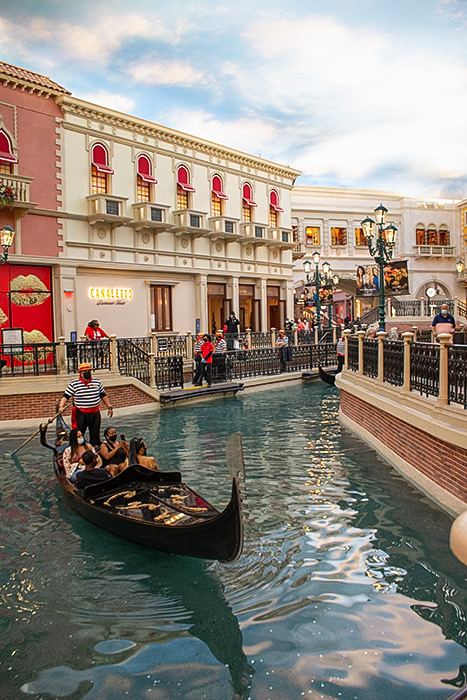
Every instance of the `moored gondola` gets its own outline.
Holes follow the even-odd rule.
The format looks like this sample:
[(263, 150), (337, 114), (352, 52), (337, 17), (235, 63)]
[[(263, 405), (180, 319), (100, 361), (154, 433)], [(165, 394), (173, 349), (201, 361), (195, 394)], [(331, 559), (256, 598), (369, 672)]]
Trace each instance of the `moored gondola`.
[(180, 472), (153, 471), (139, 465), (132, 465), (108, 481), (89, 486), (83, 491), (76, 488), (66, 477), (62, 464), (61, 455), (68, 439), (68, 428), (59, 415), (55, 445), (48, 444), (46, 436), (47, 426), (41, 425), (41, 443), (54, 451), (53, 465), (56, 477), (69, 507), (86, 520), (114, 534), (164, 552), (232, 563), (241, 555), (243, 544), (243, 522), (242, 503), (245, 495), (243, 454), (240, 433), (235, 433), (228, 438), (226, 445), (227, 464), (232, 482), (231, 498), (225, 509), (221, 512), (187, 486), (182, 480)]
[(326, 371), (320, 366), (318, 367), (319, 375), (320, 379), (324, 382), (328, 384), (335, 384), (335, 380), (336, 370), (332, 370)]

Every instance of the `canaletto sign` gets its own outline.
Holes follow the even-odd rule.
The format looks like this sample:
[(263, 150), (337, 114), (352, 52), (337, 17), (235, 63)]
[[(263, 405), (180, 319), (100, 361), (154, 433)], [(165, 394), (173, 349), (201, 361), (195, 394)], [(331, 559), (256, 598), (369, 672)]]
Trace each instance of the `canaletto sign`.
[(97, 305), (122, 305), (133, 298), (133, 290), (129, 288), (92, 287), (88, 289), (88, 294), (89, 298), (95, 301)]

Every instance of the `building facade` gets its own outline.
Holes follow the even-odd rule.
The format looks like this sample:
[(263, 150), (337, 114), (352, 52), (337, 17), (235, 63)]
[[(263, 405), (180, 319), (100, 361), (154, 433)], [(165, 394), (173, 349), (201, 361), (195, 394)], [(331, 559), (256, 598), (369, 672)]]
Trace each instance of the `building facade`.
[[(43, 335), (48, 341), (63, 335), (68, 340), (74, 331), (79, 338), (90, 319), (98, 318), (105, 331), (122, 336), (145, 336), (149, 333), (213, 332), (222, 327), (230, 311), (235, 311), (243, 327), (259, 331), (282, 325), (286, 316), (293, 314), (293, 246), (290, 213), (291, 190), (299, 171), (71, 97), (70, 93), (42, 75), (0, 63), (3, 101), (0, 107), (0, 138), (5, 167), (0, 174), (0, 185), (17, 184), (22, 188), (21, 206), (15, 201), (12, 211), (0, 198), (1, 225), (10, 224), (16, 231), (15, 243), (1, 271), (8, 287), (10, 272), (17, 265), (40, 267), (43, 273), (34, 284), (50, 306), (49, 323)], [(9, 297), (15, 289), (9, 287), (3, 291)], [(29, 279), (28, 270), (16, 271)]]
[(414, 299), (428, 298), (434, 292), (436, 298), (465, 298), (465, 289), (459, 281), (456, 266), (461, 250), (461, 230), (459, 208), (455, 201), (421, 201), (390, 192), (301, 186), (295, 186), (292, 195), (292, 222), (295, 244), (293, 255), (295, 262), (295, 288), (299, 293), (304, 284), (303, 262), (317, 249), (321, 254), (321, 260), (326, 260), (331, 264), (332, 270), (340, 275), (340, 294), (334, 294), (334, 316), (344, 317), (343, 314), (356, 317), (378, 304), (378, 297), (357, 297), (357, 268), (365, 270), (375, 267), (375, 263), (368, 250), (361, 223), (367, 215), (374, 217), (374, 209), (381, 203), (388, 209), (387, 222), (394, 223), (398, 230), (393, 261), (406, 261), (409, 281), (409, 295), (399, 298)]

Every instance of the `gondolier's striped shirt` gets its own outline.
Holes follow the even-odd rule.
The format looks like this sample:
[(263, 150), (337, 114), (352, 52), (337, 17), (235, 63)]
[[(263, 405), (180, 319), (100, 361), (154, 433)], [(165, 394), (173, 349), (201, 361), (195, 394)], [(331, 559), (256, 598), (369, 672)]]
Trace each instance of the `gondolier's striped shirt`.
[(98, 410), (100, 403), (102, 397), (107, 396), (101, 381), (97, 378), (93, 378), (88, 382), (84, 382), (79, 379), (73, 380), (66, 388), (64, 395), (67, 399), (73, 397), (75, 407), (86, 412), (87, 411)]

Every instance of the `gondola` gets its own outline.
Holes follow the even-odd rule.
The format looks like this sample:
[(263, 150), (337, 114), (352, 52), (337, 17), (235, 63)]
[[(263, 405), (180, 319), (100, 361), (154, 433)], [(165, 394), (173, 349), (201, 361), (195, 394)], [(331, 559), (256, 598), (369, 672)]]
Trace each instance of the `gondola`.
[(240, 433), (235, 433), (228, 438), (226, 445), (227, 464), (232, 482), (231, 498), (225, 509), (221, 512), (187, 486), (182, 480), (180, 472), (167, 472), (150, 470), (139, 465), (132, 465), (107, 481), (78, 490), (66, 477), (62, 464), (61, 455), (68, 442), (69, 430), (60, 415), (57, 420), (55, 446), (47, 442), (47, 425), (43, 424), (40, 429), (41, 444), (54, 452), (53, 462), (54, 472), (69, 507), (89, 522), (119, 536), (164, 552), (232, 563), (240, 556), (243, 546), (243, 524), (242, 503), (245, 499), (243, 453)]
[(337, 370), (331, 370), (326, 372), (321, 366), (318, 367), (319, 375), (320, 379), (324, 382), (331, 385), (335, 384), (335, 377), (337, 373)]

